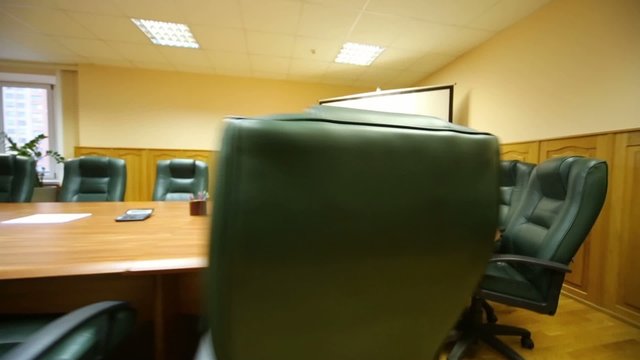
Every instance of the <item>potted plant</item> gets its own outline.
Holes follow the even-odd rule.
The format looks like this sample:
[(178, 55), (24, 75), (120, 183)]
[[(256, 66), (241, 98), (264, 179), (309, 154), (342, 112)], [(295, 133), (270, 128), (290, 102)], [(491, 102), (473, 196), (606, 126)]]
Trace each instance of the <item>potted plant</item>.
[[(0, 141), (5, 139), (8, 143), (6, 149), (10, 153), (17, 155), (29, 157), (33, 158), (36, 163), (43, 158), (49, 156), (58, 163), (64, 162), (65, 158), (56, 151), (48, 150), (44, 152), (40, 150), (40, 142), (48, 137), (44, 134), (40, 134), (22, 145), (18, 145), (9, 135), (4, 132), (0, 132)], [(45, 167), (38, 169), (36, 164), (36, 176), (34, 180), (37, 187), (34, 191), (33, 201), (55, 201), (57, 189), (57, 186), (47, 190), (44, 190), (43, 183), (45, 172)], [(39, 188), (43, 189), (43, 191), (35, 191)]]

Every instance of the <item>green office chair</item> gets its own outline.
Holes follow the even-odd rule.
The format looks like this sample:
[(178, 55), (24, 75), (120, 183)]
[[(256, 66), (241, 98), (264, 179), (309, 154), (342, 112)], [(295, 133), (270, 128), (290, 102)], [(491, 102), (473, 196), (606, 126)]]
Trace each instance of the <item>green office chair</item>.
[(30, 202), (32, 197), (36, 176), (35, 160), (30, 157), (19, 156), (6, 154), (0, 154), (0, 202)]
[(126, 185), (126, 166), (125, 161), (121, 159), (105, 157), (89, 156), (65, 161), (64, 168), (64, 175), (61, 189), (58, 200), (64, 202), (120, 201), (124, 200)]
[(303, 114), (228, 120), (218, 165), (212, 233), (207, 304), (211, 330), (202, 339), (197, 359), (239, 360), (394, 359), (433, 359), (475, 289), (492, 251), (498, 211), (498, 144), (494, 136), (427, 117), (318, 106)]
[(199, 193), (208, 191), (208, 167), (206, 163), (202, 161), (189, 159), (174, 159), (170, 160), (159, 160), (157, 163), (157, 174), (154, 188), (153, 201), (187, 201)]
[(483, 324), (482, 303), (485, 299), (550, 315), (555, 314), (565, 274), (570, 271), (568, 266), (591, 229), (602, 208), (607, 190), (607, 163), (599, 160), (579, 157), (567, 157), (548, 160), (534, 168), (519, 207), (515, 211), (502, 236), (498, 252), (490, 261), (482, 281), (469, 309), (459, 325), (460, 338), (449, 355), (448, 359), (461, 359), (472, 343), (482, 340), (510, 359), (523, 359), (520, 355), (495, 336), (500, 335), (520, 335), (522, 347), (533, 349), (534, 345), (529, 331), (523, 328), (494, 324), (494, 318)]
[(43, 316), (21, 317), (0, 317), (0, 360), (62, 359), (67, 360), (93, 360), (103, 359), (117, 347), (133, 328), (135, 317), (134, 311), (126, 302), (112, 301), (105, 301), (86, 306), (54, 320), (50, 317)]
[(498, 222), (498, 227), (500, 231), (504, 231), (515, 210), (520, 203), (524, 190), (526, 187), (532, 171), (535, 167), (535, 164), (528, 163), (515, 160), (502, 160), (500, 166), (501, 170), (500, 193), (500, 198)]

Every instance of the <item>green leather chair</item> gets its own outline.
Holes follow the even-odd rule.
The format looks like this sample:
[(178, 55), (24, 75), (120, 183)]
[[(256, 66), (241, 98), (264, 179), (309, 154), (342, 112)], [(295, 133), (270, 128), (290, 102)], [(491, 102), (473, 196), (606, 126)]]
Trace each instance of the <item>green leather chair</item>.
[(123, 201), (126, 187), (126, 166), (125, 161), (121, 159), (105, 157), (90, 156), (88, 157), (82, 157), (65, 161), (64, 168), (64, 176), (58, 200), (64, 202), (87, 202), (110, 201)]
[(487, 315), (488, 321), (483, 323), (482, 300), (489, 300), (549, 315), (555, 314), (565, 274), (570, 271), (568, 265), (587, 236), (599, 214), (604, 202), (607, 190), (607, 163), (601, 160), (578, 157), (564, 157), (548, 160), (538, 165), (533, 171), (520, 204), (516, 209), (502, 236), (497, 254), (492, 257), (470, 307), (458, 326), (460, 338), (449, 355), (449, 359), (461, 359), (472, 343), (482, 340), (510, 359), (523, 359), (518, 353), (499, 340), (495, 335), (512, 335), (521, 337), (521, 345), (529, 350), (535, 346), (527, 329), (493, 323), (498, 320)]
[(208, 167), (206, 163), (202, 161), (189, 159), (174, 159), (170, 160), (159, 160), (157, 163), (157, 174), (154, 188), (153, 201), (189, 201), (191, 197), (203, 192), (208, 191)]
[(228, 120), (219, 157), (214, 204), (207, 305), (211, 329), (202, 339), (197, 359), (251, 360), (434, 359), (443, 341), (475, 289), (492, 251), (497, 219), (499, 168), (498, 145), (496, 137), (429, 117), (317, 106), (302, 114)]
[(530, 177), (531, 173), (535, 167), (535, 164), (528, 163), (515, 160), (503, 160), (500, 167), (501, 169), (500, 196), (498, 229), (504, 231), (515, 210), (520, 203), (522, 196)]
[(62, 359), (67, 360), (93, 360), (103, 359), (117, 347), (133, 328), (135, 317), (135, 312), (127, 303), (116, 301), (105, 301), (86, 306), (63, 316), (55, 318), (45, 316), (19, 317), (0, 316), (0, 360)]
[(31, 201), (34, 187), (36, 174), (35, 162), (34, 158), (5, 154), (0, 154), (0, 202), (27, 202)]

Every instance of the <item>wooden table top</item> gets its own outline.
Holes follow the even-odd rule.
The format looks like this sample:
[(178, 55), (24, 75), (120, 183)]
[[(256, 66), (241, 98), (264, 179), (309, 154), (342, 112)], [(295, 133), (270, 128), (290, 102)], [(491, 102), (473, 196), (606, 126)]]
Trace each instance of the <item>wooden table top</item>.
[[(211, 216), (189, 216), (189, 202), (95, 202), (87, 203), (0, 203), (0, 222), (37, 213), (91, 213), (91, 216), (66, 223), (52, 224), (0, 224), (0, 280), (59, 276), (139, 272), (167, 272), (202, 268), (206, 267)], [(154, 214), (146, 221), (128, 222), (115, 222), (113, 218), (132, 208), (154, 208)]]

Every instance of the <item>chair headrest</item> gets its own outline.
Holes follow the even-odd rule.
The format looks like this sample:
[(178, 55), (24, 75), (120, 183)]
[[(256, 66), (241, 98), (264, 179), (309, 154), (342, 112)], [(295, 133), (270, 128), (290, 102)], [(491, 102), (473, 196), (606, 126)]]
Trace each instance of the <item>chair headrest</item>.
[(193, 178), (195, 171), (195, 160), (187, 159), (172, 159), (169, 163), (169, 168), (171, 176), (177, 178)]
[(13, 169), (14, 163), (15, 155), (5, 154), (1, 154), (0, 157), (0, 175), (12, 175), (14, 171)]
[(500, 162), (501, 169), (501, 173), (500, 186), (515, 186), (517, 177), (516, 168), (518, 161), (514, 160), (504, 160)]
[(551, 159), (542, 163), (537, 166), (536, 170), (540, 185), (542, 194), (546, 197), (561, 200), (565, 198), (567, 194), (567, 185), (571, 169), (576, 160), (582, 158), (577, 156), (573, 156), (571, 157), (563, 157)]
[(109, 159), (105, 157), (92, 156), (90, 157), (83, 157), (79, 159), (79, 167), (82, 177), (109, 177)]

